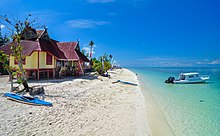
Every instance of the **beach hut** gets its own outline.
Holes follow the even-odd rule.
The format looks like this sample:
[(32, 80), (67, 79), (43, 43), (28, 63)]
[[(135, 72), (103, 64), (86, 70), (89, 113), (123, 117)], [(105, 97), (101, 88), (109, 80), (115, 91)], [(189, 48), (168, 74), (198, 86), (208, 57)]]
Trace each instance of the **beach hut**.
[(65, 74), (69, 75), (70, 74), (79, 75), (83, 75), (84, 73), (84, 62), (89, 62), (88, 58), (80, 52), (80, 49), (79, 42), (57, 42), (57, 44), (59, 48), (64, 54), (66, 58), (65, 60), (60, 59), (57, 64), (60, 64), (61, 67), (65, 67), (67, 68)]
[[(36, 30), (32, 28), (28, 28), (22, 35), (21, 45), (23, 49), (22, 55), (26, 57), (23, 60), (23, 67), (26, 72), (27, 77), (37, 79), (39, 80), (41, 77), (54, 78), (59, 75), (59, 74), (62, 69), (60, 69), (60, 63), (65, 62), (78, 62), (77, 65), (80, 69), (76, 69), (76, 73), (83, 74), (84, 74), (82, 64), (86, 59), (82, 59), (79, 54), (82, 53), (78, 50), (78, 46), (74, 46), (74, 51), (70, 50), (65, 50), (61, 51), (62, 47), (60, 49), (58, 46), (59, 42), (50, 38), (47, 29), (40, 30)], [(16, 45), (16, 42), (12, 42), (0, 47), (0, 50), (2, 50), (7, 54), (9, 55), (9, 64), (14, 68), (18, 68), (18, 64), (15, 60), (13, 55), (12, 57), (12, 52), (10, 48), (12, 44)], [(73, 59), (67, 55), (72, 54), (72, 52), (74, 52), (76, 57)]]

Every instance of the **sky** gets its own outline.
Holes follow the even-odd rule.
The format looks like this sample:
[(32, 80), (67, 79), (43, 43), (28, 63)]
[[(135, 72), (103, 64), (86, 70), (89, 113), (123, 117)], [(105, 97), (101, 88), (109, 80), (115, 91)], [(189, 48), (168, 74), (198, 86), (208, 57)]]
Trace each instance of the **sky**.
[[(8, 17), (20, 19), (25, 17), (31, 12), (32, 18), (37, 20), (39, 26), (47, 26), (50, 37), (59, 41), (74, 41), (79, 40), (81, 48), (86, 49), (90, 41), (93, 40), (95, 44), (94, 51), (94, 57), (98, 57), (106, 53), (111, 54), (120, 66), (125, 67), (187, 67), (220, 66), (220, 0), (67, 0), (63, 1), (49, 0), (39, 0), (35, 1), (25, 0), (0, 0), (0, 15), (7, 15)], [(6, 31), (6, 27), (1, 24), (2, 32)]]

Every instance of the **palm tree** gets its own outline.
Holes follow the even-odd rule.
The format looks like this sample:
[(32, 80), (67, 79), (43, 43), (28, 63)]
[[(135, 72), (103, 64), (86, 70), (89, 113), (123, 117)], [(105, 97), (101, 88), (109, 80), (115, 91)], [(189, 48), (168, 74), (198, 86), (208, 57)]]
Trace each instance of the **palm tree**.
[(109, 56), (110, 60), (113, 58), (111, 54)]
[(110, 59), (110, 63), (112, 66), (112, 61), (113, 57), (110, 53), (109, 57)]
[(93, 40), (92, 42), (91, 40), (89, 44), (90, 48), (90, 61), (92, 59), (92, 55), (94, 44)]
[(102, 58), (104, 62), (110, 62), (110, 58), (108, 54), (107, 53), (103, 53), (105, 54), (99, 58), (101, 62), (102, 60)]

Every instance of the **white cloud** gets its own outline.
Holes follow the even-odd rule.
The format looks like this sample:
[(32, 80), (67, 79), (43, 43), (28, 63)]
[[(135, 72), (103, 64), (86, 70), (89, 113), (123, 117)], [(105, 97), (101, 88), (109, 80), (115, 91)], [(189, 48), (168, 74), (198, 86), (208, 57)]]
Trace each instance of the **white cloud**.
[(1, 29), (4, 28), (6, 27), (2, 24), (0, 24), (0, 27)]
[(213, 65), (220, 64), (220, 59), (216, 59), (218, 60), (215, 60), (211, 62), (207, 63)]
[(198, 65), (201, 65), (206, 63), (199, 61), (195, 63)]
[(155, 57), (150, 57), (139, 59), (137, 60), (142, 61), (165, 61), (177, 59), (175, 58), (161, 57), (157, 57), (159, 56)]
[(204, 59), (206, 60), (201, 60), (195, 63), (198, 65), (213, 65), (220, 64), (220, 59), (214, 59), (216, 60), (210, 59)]
[[(87, 53), (90, 54), (91, 50), (91, 49), (88, 44), (83, 44), (83, 46), (82, 50), (84, 50), (87, 55)], [(94, 43), (92, 50), (92, 54), (95, 54), (94, 49), (96, 46)]]
[(86, 0), (90, 3), (105, 3), (114, 2), (116, 0)]
[(78, 29), (83, 28), (95, 28), (97, 26), (105, 25), (110, 23), (111, 22), (101, 21), (90, 20), (82, 19), (75, 19), (77, 20), (72, 20), (66, 21), (66, 24), (70, 25), (72, 28), (80, 28)]
[[(89, 47), (83, 47), (82, 51), (83, 49), (85, 52), (85, 54), (90, 54), (91, 50), (91, 48)], [(95, 54), (94, 49), (93, 47), (92, 54)]]
[[(160, 56), (154, 56), (152, 57), (148, 57), (140, 59), (138, 59), (139, 63), (144, 65), (153, 66), (190, 66), (201, 65), (205, 65), (209, 63), (210, 61), (210, 59), (199, 58), (185, 57), (172, 57), (164, 56), (166, 57)], [(216, 63), (218, 62), (213, 62)]]

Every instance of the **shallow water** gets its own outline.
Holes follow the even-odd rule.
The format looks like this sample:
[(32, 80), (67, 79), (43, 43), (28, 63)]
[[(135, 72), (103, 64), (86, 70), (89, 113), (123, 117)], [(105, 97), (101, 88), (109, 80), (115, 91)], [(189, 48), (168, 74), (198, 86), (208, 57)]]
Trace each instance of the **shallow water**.
[[(151, 94), (157, 102), (161, 109), (175, 135), (180, 136), (220, 136), (220, 68), (128, 68), (138, 74), (141, 79), (148, 88)], [(164, 82), (169, 76), (173, 76), (177, 79), (179, 72), (198, 72), (202, 75), (209, 75), (211, 76), (210, 80), (206, 83), (200, 84), (165, 84)]]

